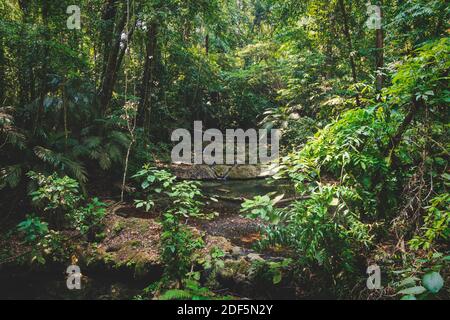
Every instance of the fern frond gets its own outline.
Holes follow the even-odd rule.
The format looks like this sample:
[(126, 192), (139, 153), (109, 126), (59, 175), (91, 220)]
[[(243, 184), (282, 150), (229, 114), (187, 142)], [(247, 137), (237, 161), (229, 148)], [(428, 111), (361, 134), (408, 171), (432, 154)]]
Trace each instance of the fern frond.
[(80, 163), (70, 159), (64, 157), (62, 160), (63, 167), (63, 171), (66, 168), (77, 181), (81, 184), (85, 184), (88, 180), (87, 176), (87, 172), (84, 166)]
[(5, 167), (0, 169), (0, 190), (4, 189), (8, 184), (10, 188), (14, 188), (18, 186), (21, 180), (22, 176), (22, 167), (19, 163), (18, 165), (14, 165)]
[(0, 135), (4, 136), (5, 142), (17, 147), (22, 150), (25, 148), (26, 140), (25, 134), (18, 128), (14, 124), (14, 119), (13, 115), (14, 109), (11, 107), (2, 107), (0, 110)]
[(80, 144), (77, 144), (72, 148), (72, 152), (73, 156), (78, 158), (79, 157), (88, 157), (90, 153), (90, 150), (85, 146)]
[(13, 123), (13, 115), (14, 109), (11, 107), (0, 107), (0, 126), (2, 126), (9, 125)]
[(112, 162), (116, 162), (121, 163), (123, 162), (123, 153), (117, 145), (110, 143), (108, 143), (105, 147), (106, 152), (108, 153), (110, 158)]
[(22, 150), (26, 148), (26, 136), (16, 128), (12, 127), (10, 127), (7, 132), (6, 142), (7, 142), (13, 146), (18, 148)]
[(73, 160), (68, 158), (61, 154), (45, 148), (39, 146), (34, 148), (34, 152), (36, 156), (44, 162), (51, 165), (55, 168), (58, 168), (65, 172), (66, 168), (71, 174), (71, 176), (78, 180), (82, 184), (86, 183), (88, 179), (87, 178), (87, 173), (85, 168), (79, 163)]
[(108, 153), (103, 150), (101, 151), (104, 151), (100, 153), (99, 159), (99, 163), (100, 167), (104, 170), (107, 170), (112, 167), (111, 166), (112, 163), (110, 158), (108, 154)]
[(102, 141), (102, 138), (97, 136), (90, 136), (92, 137), (87, 137), (83, 142), (83, 143), (88, 149), (92, 149), (97, 148), (101, 145)]
[(101, 156), (101, 150), (89, 150), (88, 155), (91, 159), (95, 160), (99, 160)]
[(61, 163), (62, 158), (61, 154), (59, 154), (49, 149), (40, 146), (36, 146), (33, 150), (35, 154), (39, 159), (48, 164), (50, 164), (55, 167), (59, 166)]
[(169, 290), (167, 291), (158, 298), (161, 300), (189, 300), (193, 298), (193, 294), (188, 291), (184, 290), (175, 289), (173, 290)]
[(108, 136), (108, 140), (111, 141), (113, 141), (119, 145), (125, 148), (126, 148), (129, 146), (130, 140), (129, 136), (125, 133), (118, 131), (111, 131)]

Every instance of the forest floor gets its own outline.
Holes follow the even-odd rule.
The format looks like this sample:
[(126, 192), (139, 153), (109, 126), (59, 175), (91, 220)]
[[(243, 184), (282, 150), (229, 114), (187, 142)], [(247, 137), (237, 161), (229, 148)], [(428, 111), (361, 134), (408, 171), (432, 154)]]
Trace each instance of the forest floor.
[[(161, 213), (156, 210), (148, 213), (136, 208), (132, 204), (108, 202), (108, 212), (103, 221), (104, 227), (102, 232), (96, 235), (95, 241), (79, 235), (76, 231), (70, 230), (62, 231), (61, 234), (65, 240), (67, 249), (59, 260), (67, 260), (66, 264), (74, 261), (84, 269), (107, 270), (120, 270), (133, 276), (148, 281), (156, 281), (162, 274), (162, 267), (159, 260), (161, 227), (159, 220)], [(225, 255), (223, 259), (226, 267), (220, 273), (219, 277), (226, 287), (221, 289), (235, 296), (267, 298), (267, 294), (256, 293), (259, 287), (250, 279), (254, 262), (261, 262), (282, 261), (287, 252), (257, 252), (252, 249), (254, 243), (261, 239), (260, 232), (260, 222), (240, 216), (238, 208), (216, 204), (206, 209), (220, 211), (217, 217), (207, 220), (193, 220), (188, 223), (193, 233), (201, 236), (204, 242), (204, 247), (199, 253), (199, 257), (207, 257), (213, 249), (220, 249)], [(0, 238), (1, 246), (5, 248), (7, 240), (10, 259), (7, 263), (10, 267), (26, 262), (25, 258), (32, 249), (24, 244), (19, 238), (12, 235), (8, 238), (4, 235)], [(293, 293), (281, 293), (293, 297)]]
[[(125, 264), (137, 258), (143, 259), (149, 263), (158, 261), (159, 244), (161, 228), (159, 222), (161, 212), (155, 211), (148, 213), (127, 204), (112, 206), (104, 221), (105, 227), (104, 240), (100, 242), (98, 248), (106, 254), (114, 253), (115, 261), (120, 264)], [(261, 222), (246, 218), (239, 215), (239, 211), (231, 208), (223, 207), (216, 218), (205, 220), (192, 220), (188, 222), (194, 234), (201, 235), (205, 242), (205, 246), (203, 250), (205, 255), (215, 246), (229, 256), (243, 256), (250, 260), (259, 259), (258, 255), (252, 248), (253, 244), (261, 239), (260, 230)], [(268, 252), (259, 254), (261, 258), (269, 256)]]
[[(93, 274), (88, 295), (98, 298), (103, 295), (107, 298), (114, 298), (115, 293), (121, 298), (130, 298), (129, 293), (137, 294), (144, 284), (148, 285), (161, 277), (163, 268), (159, 259), (161, 227), (159, 221), (161, 213), (157, 210), (148, 213), (136, 208), (131, 203), (119, 203), (107, 200), (108, 212), (103, 221), (104, 227), (95, 240), (80, 236), (76, 231), (70, 230), (62, 231), (61, 234), (67, 243), (64, 255), (59, 257), (59, 263), (65, 265), (75, 261), (88, 275)], [(209, 220), (193, 220), (188, 223), (193, 233), (201, 236), (205, 244), (204, 248), (199, 252), (199, 257), (207, 257), (213, 248), (217, 248), (224, 252), (225, 268), (218, 273), (219, 292), (243, 298), (262, 299), (273, 298), (277, 299), (330, 298), (329, 292), (318, 292), (311, 286), (319, 281), (317, 273), (306, 270), (300, 282), (292, 281), (291, 275), (287, 274), (280, 286), (273, 286), (273, 282), (254, 277), (256, 263), (264, 263), (279, 262), (289, 256), (289, 252), (281, 250), (258, 252), (252, 248), (261, 237), (259, 230), (262, 225), (261, 221), (244, 218), (239, 212), (239, 207), (215, 203), (207, 207), (207, 211), (219, 211), (219, 216)], [(6, 248), (11, 258), (6, 264), (5, 270), (16, 270), (17, 265), (26, 265), (30, 250), (15, 234), (7, 236), (4, 232), (0, 239), (0, 248)], [(378, 263), (396, 255), (398, 244), (392, 243), (377, 246), (376, 253)], [(384, 299), (395, 296), (395, 292), (390, 286), (379, 292), (368, 292), (362, 288), (360, 299)], [(50, 290), (56, 299), (65, 296), (65, 289), (60, 287), (60, 281), (53, 281), (54, 286)], [(118, 282), (115, 273), (126, 274), (129, 280)], [(104, 281), (99, 281), (99, 277), (109, 273), (113, 274)], [(39, 270), (49, 273), (52, 268), (46, 265)], [(132, 281), (138, 281), (132, 286), (126, 285)], [(110, 292), (111, 285), (115, 287), (114, 292)], [(41, 294), (43, 290), (37, 290), (36, 294)], [(50, 278), (56, 276), (51, 273)], [(28, 281), (25, 275), (24, 282)], [(0, 266), (1, 272), (3, 262)]]

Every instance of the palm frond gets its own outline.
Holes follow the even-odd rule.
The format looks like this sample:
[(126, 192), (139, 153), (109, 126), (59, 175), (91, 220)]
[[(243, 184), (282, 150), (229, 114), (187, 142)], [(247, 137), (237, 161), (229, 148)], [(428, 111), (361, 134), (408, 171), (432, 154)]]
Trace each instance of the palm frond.
[(121, 163), (123, 162), (123, 153), (117, 145), (112, 143), (108, 143), (105, 147), (106, 152), (108, 153), (110, 158), (112, 162), (116, 162)]
[(18, 149), (22, 150), (26, 148), (26, 138), (25, 134), (20, 131), (16, 127), (12, 127), (8, 129), (6, 138), (6, 142), (10, 144), (15, 147), (20, 148)]
[(22, 166), (19, 164), (16, 165), (8, 166), (0, 169), (0, 190), (4, 189), (7, 186), (11, 187), (9, 188), (14, 188), (18, 186), (21, 180), (22, 174)]
[(39, 159), (48, 164), (50, 164), (55, 167), (59, 166), (61, 163), (62, 158), (61, 154), (55, 152), (49, 149), (40, 146), (36, 146), (33, 150), (35, 154)]
[(67, 169), (71, 174), (80, 184), (84, 184), (88, 181), (87, 172), (85, 168), (82, 164), (78, 162), (65, 157), (63, 157), (62, 160), (63, 170)]
[(14, 119), (13, 115), (14, 109), (11, 107), (0, 107), (0, 135), (4, 136), (5, 142), (17, 147), (22, 150), (25, 148), (26, 138), (24, 133), (18, 128), (14, 124)]
[(98, 158), (100, 167), (104, 170), (107, 170), (111, 168), (112, 161), (111, 160), (108, 154), (108, 153), (103, 150), (102, 151), (104, 152), (100, 152), (99, 159)]
[(102, 138), (97, 136), (90, 136), (85, 139), (84, 139), (83, 143), (88, 149), (92, 149), (97, 148), (100, 146), (102, 142)]
[(108, 136), (108, 140), (111, 141), (113, 141), (119, 145), (125, 148), (126, 148), (129, 146), (130, 140), (129, 136), (126, 133), (118, 131), (111, 131)]
[(70, 159), (62, 154), (53, 151), (43, 147), (38, 146), (33, 149), (36, 156), (41, 160), (46, 163), (51, 165), (55, 168), (57, 168), (63, 171), (69, 171), (73, 177), (83, 184), (87, 182), (87, 172), (83, 165), (78, 162), (74, 160)]

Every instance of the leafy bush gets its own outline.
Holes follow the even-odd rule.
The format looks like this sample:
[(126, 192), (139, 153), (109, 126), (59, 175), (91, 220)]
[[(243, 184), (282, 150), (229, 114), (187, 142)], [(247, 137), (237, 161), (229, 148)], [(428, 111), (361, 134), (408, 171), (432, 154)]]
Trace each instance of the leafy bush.
[(29, 171), (28, 176), (38, 184), (38, 189), (30, 194), (32, 198), (32, 202), (39, 208), (43, 208), (44, 212), (48, 213), (50, 218), (56, 225), (60, 226), (63, 219), (77, 208), (82, 198), (79, 191), (79, 185), (77, 181), (66, 176), (67, 177), (60, 178), (55, 172), (53, 175), (47, 176)]
[(287, 245), (296, 251), (299, 259), (308, 264), (318, 264), (334, 274), (344, 270), (350, 271), (355, 269), (355, 260), (372, 242), (372, 221), (376, 218), (380, 209), (377, 200), (380, 194), (390, 194), (383, 208), (396, 200), (389, 191), (396, 177), (388, 170), (388, 163), (382, 153), (382, 142), (387, 141), (392, 129), (385, 119), (382, 109), (365, 110), (355, 109), (342, 114), (341, 118), (318, 132), (300, 151), (289, 155), (282, 162), (280, 173), (276, 178), (283, 178), (287, 177), (295, 183), (297, 194), (306, 200), (296, 201), (285, 209), (278, 209), (273, 206), (280, 199), (270, 200), (269, 196), (256, 198), (243, 204), (242, 212), (250, 212), (252, 217), (262, 218), (273, 224), (265, 229), (265, 239), (261, 241), (261, 246), (272, 246), (278, 244)]
[(448, 240), (450, 237), (450, 193), (445, 193), (436, 197), (430, 201), (430, 206), (426, 215), (424, 224), (422, 228), (424, 234), (416, 237), (410, 241), (411, 248), (415, 250), (420, 248), (428, 250), (439, 240)]
[(169, 280), (175, 280), (180, 284), (190, 270), (195, 259), (194, 254), (197, 250), (202, 248), (204, 244), (200, 236), (193, 233), (194, 232), (181, 221), (184, 219), (202, 217), (201, 210), (202, 203), (198, 200), (202, 195), (197, 183), (184, 181), (176, 183), (176, 177), (164, 170), (158, 170), (147, 165), (133, 177), (140, 181), (146, 200), (135, 200), (137, 209), (145, 206), (148, 211), (163, 194), (169, 198), (168, 206), (162, 216), (161, 253), (161, 258), (165, 268), (165, 277)]
[(395, 274), (401, 276), (402, 280), (394, 283), (393, 285), (396, 290), (398, 295), (400, 295), (402, 300), (432, 299), (438, 297), (446, 282), (442, 276), (444, 269), (448, 268), (450, 260), (450, 256), (445, 256), (441, 253), (436, 252), (428, 258), (424, 258), (418, 259), (414, 257), (408, 265), (408, 269), (398, 271), (394, 271)]
[[(448, 57), (450, 53), (450, 37), (445, 37), (439, 40), (427, 42), (416, 50), (416, 56), (408, 58), (405, 62), (400, 64), (392, 80), (392, 86), (386, 89), (389, 96), (389, 103), (394, 106), (399, 105), (410, 104), (413, 99), (425, 101), (427, 105), (433, 107), (448, 104), (450, 92), (448, 90), (448, 71), (450, 67), (450, 61)], [(444, 115), (446, 111), (442, 110)]]
[(87, 233), (92, 226), (99, 226), (106, 213), (106, 205), (97, 198), (93, 198), (85, 207), (82, 207), (75, 210), (72, 215), (72, 225), (83, 234)]
[(185, 216), (177, 213), (177, 209), (174, 208), (163, 215), (162, 224), (163, 231), (161, 235), (161, 259), (165, 267), (165, 274), (168, 278), (179, 282), (184, 279), (195, 261), (194, 253), (198, 250), (204, 247), (204, 241), (197, 235), (196, 235), (185, 225), (179, 220)]
[(279, 108), (273, 108), (264, 112), (264, 118), (260, 124), (264, 126), (266, 129), (279, 128), (282, 133), (280, 142), (281, 146), (287, 149), (297, 148), (305, 145), (309, 138), (315, 134), (317, 130), (317, 124), (314, 119), (307, 117), (301, 117), (297, 109), (289, 107), (281, 107)]
[(228, 297), (218, 296), (207, 287), (202, 287), (199, 282), (191, 279), (188, 279), (183, 282), (183, 289), (175, 289), (169, 290), (163, 293), (159, 298), (161, 300), (225, 300), (230, 298)]
[(255, 219), (257, 218), (276, 224), (280, 221), (279, 220), (281, 213), (275, 206), (284, 196), (284, 195), (279, 196), (272, 200), (270, 197), (274, 194), (269, 194), (264, 196), (257, 196), (252, 199), (248, 199), (242, 204), (241, 213), (247, 213), (247, 217)]
[(66, 252), (62, 244), (62, 236), (57, 232), (48, 228), (48, 224), (37, 217), (32, 216), (28, 216), (26, 220), (22, 221), (17, 227), (18, 231), (23, 233), (26, 244), (31, 245), (31, 252), (25, 256), (30, 256), (31, 263), (36, 262), (40, 264), (45, 264), (48, 257), (51, 257), (55, 261), (62, 261), (66, 256)]
[(145, 208), (147, 212), (154, 207), (155, 203), (155, 197), (160, 198), (163, 193), (168, 194), (166, 193), (170, 192), (174, 184), (176, 177), (171, 174), (167, 171), (163, 170), (159, 170), (149, 165), (144, 165), (142, 169), (136, 174), (132, 178), (138, 181), (140, 181), (141, 185), (142, 193), (145, 195), (146, 199), (142, 200), (135, 200), (135, 204), (137, 208)]
[(291, 259), (285, 259), (281, 262), (263, 261), (257, 261), (259, 260), (254, 261), (252, 265), (251, 270), (252, 277), (259, 280), (260, 279), (270, 280), (273, 285), (279, 285), (283, 279), (283, 276), (287, 268), (291, 265), (292, 261)]
[(203, 218), (207, 216), (201, 212), (203, 204), (199, 199), (203, 196), (199, 187), (199, 183), (192, 181), (183, 181), (174, 185), (171, 190), (167, 193), (169, 197), (173, 202), (174, 209), (180, 217), (189, 218), (189, 217), (196, 218)]
[(101, 221), (106, 213), (106, 205), (97, 198), (93, 199), (83, 207), (84, 198), (80, 194), (78, 182), (66, 176), (61, 179), (56, 173), (50, 176), (46, 176), (30, 172), (29, 177), (38, 184), (38, 190), (31, 192), (32, 201), (37, 207), (42, 208), (49, 216), (49, 220), (54, 222), (55, 227), (61, 227), (63, 222), (75, 228), (83, 234), (87, 233), (91, 227), (99, 227)]
[[(264, 238), (259, 245), (263, 248), (278, 245), (288, 246), (294, 250), (302, 263), (317, 264), (329, 271), (344, 269), (352, 272), (355, 255), (360, 254), (361, 249), (370, 245), (372, 239), (369, 226), (361, 222), (359, 213), (351, 210), (350, 203), (360, 200), (358, 194), (350, 188), (333, 185), (319, 185), (316, 190), (311, 190), (310, 198), (303, 201), (297, 201), (285, 209), (273, 209), (272, 200), (266, 209), (252, 209), (254, 217), (268, 218), (267, 211), (271, 212), (270, 221), (273, 225), (263, 228)], [(244, 212), (249, 209), (249, 202), (243, 204)]]
[(31, 257), (31, 262), (37, 261), (40, 264), (45, 264), (48, 259), (50, 259), (55, 262), (60, 262), (67, 261), (68, 255), (69, 249), (68, 251), (67, 245), (63, 245), (64, 238), (58, 231), (50, 230), (48, 234), (47, 234), (32, 248)]
[[(226, 255), (223, 251), (217, 247), (213, 247), (208, 255), (204, 258), (200, 257), (197, 262), (202, 266), (203, 270), (201, 271), (191, 271), (187, 273), (182, 281), (182, 289), (173, 289), (165, 291), (159, 298), (161, 300), (184, 300), (188, 299), (193, 300), (221, 300), (228, 299), (231, 297), (217, 295), (210, 289), (217, 286), (216, 276), (218, 271), (224, 267), (224, 261), (221, 259)], [(208, 272), (207, 280), (205, 281), (205, 285), (201, 285), (202, 271)]]
[(24, 234), (25, 240), (27, 243), (32, 244), (45, 236), (49, 231), (48, 227), (48, 223), (42, 222), (40, 218), (32, 216), (28, 216), (27, 219), (18, 224), (17, 229)]
[[(363, 191), (372, 193), (364, 197), (370, 201), (365, 201), (366, 212), (375, 212), (373, 198), (373, 192), (379, 191), (384, 184), (389, 183), (391, 178), (388, 174), (388, 164), (382, 151), (384, 143), (388, 143), (390, 134), (395, 129), (387, 122), (382, 108), (376, 108), (371, 110), (357, 109), (345, 112), (339, 119), (318, 132), (314, 138), (309, 141), (301, 151), (295, 152), (284, 159), (284, 164), (282, 173), (297, 183), (297, 188), (301, 191), (306, 180), (312, 182), (327, 179), (333, 179), (343, 184), (351, 186)], [(380, 177), (386, 178), (381, 181)]]

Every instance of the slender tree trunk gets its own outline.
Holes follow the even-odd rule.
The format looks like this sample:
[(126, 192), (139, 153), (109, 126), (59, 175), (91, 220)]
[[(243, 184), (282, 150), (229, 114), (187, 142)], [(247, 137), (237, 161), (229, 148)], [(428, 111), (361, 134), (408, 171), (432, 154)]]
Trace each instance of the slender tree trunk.
[(65, 151), (67, 151), (68, 141), (69, 136), (68, 123), (68, 100), (66, 88), (66, 84), (64, 83), (62, 87), (63, 105), (63, 120), (64, 126), (65, 146)]
[(114, 37), (114, 28), (117, 11), (118, 0), (108, 0), (105, 4), (104, 11), (103, 9), (102, 19), (104, 26), (101, 32), (101, 37), (103, 44), (102, 51), (103, 49), (103, 57), (101, 73), (101, 80), (104, 77), (106, 70), (110, 53), (111, 45), (113, 41)]
[(390, 153), (391, 155), (400, 144), (402, 140), (404, 134), (413, 120), (416, 114), (420, 109), (424, 109), (425, 106), (422, 100), (418, 100), (414, 98), (411, 106), (408, 113), (405, 118), (401, 124), (398, 128), (395, 135), (391, 139), (388, 147), (385, 152), (385, 156), (389, 156)]
[(117, 75), (123, 60), (124, 55), (130, 42), (135, 28), (135, 24), (130, 28), (125, 40), (121, 38), (122, 36), (127, 19), (127, 11), (124, 10), (117, 28), (118, 32), (116, 32), (113, 46), (111, 48), (103, 78), (101, 88), (98, 94), (100, 101), (100, 110), (102, 114), (106, 114), (111, 100), (114, 87), (117, 79)]
[[(190, 114), (188, 116), (189, 122), (193, 122), (196, 118), (195, 112), (195, 108), (193, 105), (193, 100), (191, 104), (191, 97), (193, 93), (192, 90), (192, 86), (191, 79), (186, 78), (184, 81), (183, 104), (183, 106), (188, 114)], [(191, 30), (192, 26), (190, 20), (186, 19), (184, 24), (183, 27), (183, 32), (184, 38), (183, 36), (184, 44), (187, 48), (188, 47), (191, 40)]]
[[(16, 50), (17, 57), (18, 55), (23, 60), (19, 64), (17, 69), (18, 73), (17, 77), (18, 79), (20, 89), (19, 92), (19, 104), (22, 106), (27, 105), (30, 101), (30, 95), (34, 100), (34, 76), (32, 67), (28, 60), (27, 55), (26, 48), (20, 47)], [(26, 31), (29, 15), (29, 10), (28, 3), (24, 0), (20, 0), (19, 5), (23, 15), (23, 19), (21, 24), (20, 29), (21, 38), (26, 39), (27, 29)], [(25, 77), (22, 75), (28, 75)]]
[(333, 75), (333, 72), (335, 63), (333, 55), (333, 49), (331, 40), (327, 40), (325, 52), (325, 67), (323, 71), (322, 71), (325, 78), (327, 79), (331, 79)]
[[(347, 11), (345, 5), (344, 0), (339, 0), (338, 3), (342, 14), (343, 20), (343, 31), (345, 38), (347, 42), (349, 53), (349, 60), (352, 72), (352, 77), (355, 84), (358, 82), (357, 74), (357, 70), (355, 60), (353, 54), (353, 45), (351, 36), (350, 31)], [(360, 105), (360, 101), (359, 94), (356, 94), (356, 102), (359, 107)]]
[(183, 27), (183, 39), (186, 45), (187, 44), (188, 44), (190, 40), (191, 36), (191, 27), (192, 29), (191, 21), (188, 19), (186, 19), (184, 24)]
[[(382, 73), (382, 69), (384, 68), (384, 32), (382, 26), (380, 27), (381, 28), (376, 30), (376, 73), (377, 71), (376, 80), (376, 88), (379, 93), (382, 89), (384, 85), (384, 77)], [(381, 0), (380, 3), (381, 17), (383, 20), (383, 14), (382, 7), (383, 3)]]
[(158, 26), (156, 22), (151, 23), (147, 32), (146, 47), (146, 56), (142, 81), (140, 97), (141, 98), (139, 111), (141, 120), (146, 134), (149, 132), (151, 124), (152, 100), (152, 96), (154, 87), (155, 69), (158, 57), (157, 48), (158, 44), (157, 40), (158, 32)]
[(4, 43), (4, 37), (2, 32), (0, 30), (0, 107), (5, 103), (6, 91), (6, 78), (5, 80), (6, 72), (5, 70), (6, 66), (6, 62), (4, 48), (5, 48)]
[[(45, 43), (41, 49), (42, 57), (43, 58), (42, 63), (39, 74), (39, 79), (40, 83), (39, 88), (39, 101), (38, 108), (35, 120), (34, 129), (34, 134), (40, 125), (41, 119), (45, 110), (44, 101), (45, 103), (45, 98), (48, 92), (48, 79), (47, 79), (50, 61), (49, 60), (48, 47)], [(44, 33), (43, 37), (45, 42), (46, 43), (50, 41), (49, 26), (48, 20), (49, 16), (49, 0), (42, 0), (42, 19), (44, 26)]]

